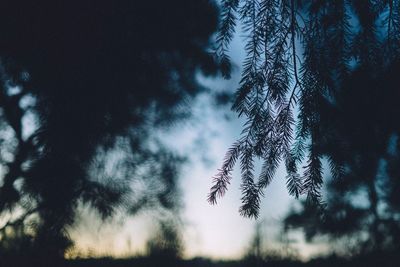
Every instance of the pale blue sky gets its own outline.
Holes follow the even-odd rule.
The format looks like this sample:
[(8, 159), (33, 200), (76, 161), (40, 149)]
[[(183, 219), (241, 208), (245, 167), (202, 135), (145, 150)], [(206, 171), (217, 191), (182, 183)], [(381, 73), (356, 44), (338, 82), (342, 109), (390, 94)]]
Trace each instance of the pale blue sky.
[[(212, 177), (217, 171), (227, 150), (240, 135), (243, 121), (227, 107), (218, 109), (213, 108), (211, 97), (203, 94), (193, 105), (193, 119), (182, 124), (178, 124), (162, 137), (171, 147), (181, 153), (190, 155), (190, 161), (185, 166), (181, 175), (181, 186), (183, 194), (183, 233), (186, 257), (202, 256), (216, 258), (237, 258), (241, 257), (250, 243), (255, 228), (256, 220), (241, 217), (238, 211), (240, 204), (240, 173), (239, 166), (235, 169), (232, 182), (226, 196), (219, 201), (218, 205), (212, 206), (205, 200), (211, 185)], [(146, 213), (120, 222), (100, 223), (87, 217), (83, 219), (83, 223), (71, 232), (71, 236), (77, 241), (77, 249), (82, 250), (83, 254), (128, 256), (134, 254), (144, 253), (144, 245), (147, 239), (152, 233), (155, 223), (151, 213)], [(264, 231), (267, 247), (272, 248), (276, 245), (273, 240), (279, 237), (280, 227), (279, 223), (295, 200), (287, 194), (285, 183), (285, 172), (282, 165), (278, 171), (274, 180), (266, 190), (265, 197), (262, 201), (260, 217), (265, 223)], [(237, 89), (240, 76), (240, 66), (244, 56), (243, 43), (238, 33), (232, 43), (230, 54), (235, 67), (231, 80), (225, 80), (220, 77), (212, 78), (199, 78), (201, 83), (215, 92), (219, 90), (229, 90), (233, 92)], [(310, 255), (324, 249), (324, 244), (305, 245), (299, 233), (289, 237), (299, 240), (294, 246), (298, 248), (302, 257), (306, 258)]]

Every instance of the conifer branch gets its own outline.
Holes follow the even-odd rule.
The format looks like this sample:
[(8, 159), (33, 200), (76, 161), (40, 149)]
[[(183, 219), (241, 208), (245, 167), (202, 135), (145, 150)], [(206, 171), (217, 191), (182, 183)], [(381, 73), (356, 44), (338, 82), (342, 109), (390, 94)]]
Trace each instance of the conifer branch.
[[(245, 216), (256, 217), (264, 188), (270, 183), (281, 161), (285, 163), (287, 172), (286, 181), (288, 192), (296, 198), (305, 193), (309, 200), (321, 207), (322, 169), (321, 157), (327, 156), (333, 176), (340, 177), (344, 174), (343, 158), (334, 157), (325, 150), (321, 150), (319, 146), (335, 139), (329, 135), (330, 128), (322, 124), (321, 113), (329, 105), (335, 105), (338, 100), (337, 96), (355, 65), (379, 66), (378, 57), (381, 45), (377, 38), (377, 20), (379, 14), (387, 11), (386, 7), (389, 2), (388, 23), (387, 28), (389, 45), (399, 52), (400, 29), (399, 0), (394, 0), (383, 3), (339, 0), (335, 1), (312, 1), (301, 6), (299, 1), (266, 0), (261, 2), (254, 0), (234, 1), (236, 7), (240, 6), (240, 19), (247, 35), (246, 52), (240, 84), (232, 109), (246, 119), (237, 148), (233, 157), (226, 155), (234, 165), (238, 157), (241, 161), (242, 195), (242, 206), (239, 212)], [(214, 185), (209, 196), (209, 201), (215, 204), (215, 198), (224, 194), (231, 176), (222, 174), (230, 173), (231, 169), (223, 166), (214, 179)], [(252, 162), (257, 159), (263, 163), (258, 180), (254, 179)], [(359, 18), (360, 28), (351, 27), (351, 15)], [(306, 165), (302, 174), (298, 167), (305, 161)], [(297, 119), (293, 117), (294, 110), (298, 110)], [(231, 10), (227, 6), (223, 18)], [(225, 40), (232, 40), (229, 32)], [(383, 54), (392, 58), (385, 50)], [(320, 127), (325, 127), (323, 135)]]

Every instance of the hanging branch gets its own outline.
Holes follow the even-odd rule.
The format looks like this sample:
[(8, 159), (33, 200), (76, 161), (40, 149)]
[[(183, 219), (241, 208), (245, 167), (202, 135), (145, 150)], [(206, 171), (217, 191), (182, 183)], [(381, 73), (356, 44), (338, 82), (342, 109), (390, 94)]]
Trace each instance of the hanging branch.
[[(335, 177), (340, 177), (343, 173), (342, 160), (321, 150), (318, 146), (329, 136), (330, 143), (337, 141), (329, 132), (332, 127), (324, 125), (324, 135), (321, 128), (321, 112), (328, 105), (334, 105), (336, 96), (351, 69), (350, 65), (370, 63), (376, 65), (376, 54), (378, 43), (376, 36), (376, 21), (379, 17), (377, 13), (384, 12), (385, 6), (389, 5), (388, 20), (388, 35), (398, 23), (398, 11), (399, 1), (395, 0), (379, 4), (370, 2), (366, 5), (361, 1), (306, 1), (302, 4), (294, 0), (241, 0), (228, 3), (224, 0), (222, 16), (224, 22), (226, 37), (220, 36), (219, 40), (228, 42), (233, 39), (234, 26), (231, 12), (240, 8), (240, 18), (247, 36), (246, 52), (240, 84), (232, 107), (238, 114), (246, 119), (241, 137), (227, 153), (222, 167), (214, 178), (208, 201), (215, 205), (217, 197), (223, 196), (231, 179), (231, 174), (236, 161), (240, 158), (242, 199), (241, 214), (248, 217), (257, 217), (263, 190), (271, 182), (280, 163), (284, 161), (287, 173), (286, 182), (288, 192), (296, 198), (305, 193), (309, 200), (321, 206), (322, 170), (321, 158), (326, 154), (331, 170)], [(345, 13), (350, 12), (359, 18), (362, 31), (350, 27), (351, 17)], [(254, 163), (257, 159), (262, 161), (261, 172), (257, 180), (254, 176)], [(298, 166), (305, 164), (304, 172), (300, 174)], [(297, 119), (293, 114), (294, 110), (298, 110)]]

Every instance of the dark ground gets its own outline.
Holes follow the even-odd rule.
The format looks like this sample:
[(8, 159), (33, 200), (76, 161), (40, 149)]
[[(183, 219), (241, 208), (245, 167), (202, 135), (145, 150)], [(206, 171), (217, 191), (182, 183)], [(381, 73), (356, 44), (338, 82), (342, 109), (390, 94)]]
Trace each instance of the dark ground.
[(270, 267), (315, 267), (324, 266), (364, 267), (372, 266), (379, 267), (400, 267), (400, 253), (396, 252), (394, 253), (377, 253), (361, 256), (351, 259), (345, 259), (334, 256), (323, 258), (314, 259), (306, 263), (298, 261), (286, 260), (277, 260), (259, 261), (252, 259), (237, 261), (213, 261), (209, 259), (200, 258), (196, 258), (188, 260), (180, 260), (164, 259), (153, 257), (143, 257), (128, 259), (114, 259), (110, 258), (92, 259), (80, 259), (70, 260), (57, 264), (46, 262), (39, 263), (37, 259), (31, 259), (29, 260), (21, 258), (10, 260), (0, 259), (0, 267), (21, 267), (30, 266), (45, 267), (49, 266), (54, 267), (60, 266), (65, 267), (127, 267), (131, 266), (136, 267), (154, 267), (158, 266), (191, 267), (261, 267), (265, 266)]
[(198, 258), (184, 261), (180, 261), (173, 264), (169, 264), (149, 259), (111, 260), (112, 259), (72, 261), (68, 266), (75, 267), (95, 267), (100, 266), (109, 267), (116, 267), (135, 266), (142, 267), (165, 266), (188, 267), (259, 267), (263, 266), (274, 267), (312, 267), (327, 266), (364, 267), (372, 266), (381, 267), (400, 267), (400, 257), (395, 255), (375, 256), (371, 255), (371, 256), (362, 257), (351, 260), (346, 260), (333, 256), (326, 258), (315, 259), (305, 263), (297, 261), (285, 260), (272, 260), (263, 262), (259, 262), (251, 260), (235, 261), (210, 261), (212, 260)]

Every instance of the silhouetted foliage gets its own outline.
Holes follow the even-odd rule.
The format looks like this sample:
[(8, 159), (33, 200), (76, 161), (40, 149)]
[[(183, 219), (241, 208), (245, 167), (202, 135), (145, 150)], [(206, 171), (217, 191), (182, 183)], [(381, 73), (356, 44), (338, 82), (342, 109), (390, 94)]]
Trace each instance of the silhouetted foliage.
[(161, 221), (158, 231), (155, 232), (153, 237), (148, 241), (147, 246), (147, 254), (151, 257), (158, 261), (159, 266), (162, 265), (175, 265), (179, 259), (181, 259), (183, 251), (183, 246), (180, 234), (179, 226), (176, 222), (172, 221), (167, 221), (163, 220), (165, 221)]
[(323, 113), (321, 117), (325, 123), (321, 123), (322, 133), (332, 134), (327, 137), (325, 142), (320, 144), (320, 149), (339, 159), (344, 167), (341, 179), (333, 179), (327, 186), (326, 199), (327, 204), (323, 220), (316, 215), (314, 207), (304, 205), (301, 211), (292, 213), (285, 219), (288, 226), (303, 228), (309, 239), (324, 233), (334, 239), (344, 240), (348, 244), (352, 244), (357, 251), (364, 252), (372, 250), (388, 250), (399, 249), (400, 219), (400, 203), (397, 198), (399, 185), (400, 152), (398, 139), (400, 126), (396, 118), (400, 111), (397, 101), (400, 95), (398, 88), (400, 80), (396, 74), (400, 68), (400, 63), (396, 61), (386, 68), (382, 69), (365, 68), (354, 71), (352, 75), (345, 83), (341, 92), (336, 99), (336, 107)]
[[(207, 52), (210, 36), (216, 28), (216, 10), (211, 0), (192, 1), (182, 0), (150, 2), (142, 1), (31, 1), (13, 0), (0, 2), (0, 33), (2, 40), (0, 46), (1, 71), (0, 88), (0, 160), (1, 165), (0, 210), (3, 219), (9, 217), (1, 232), (21, 224), (25, 233), (31, 233), (36, 247), (48, 258), (61, 256), (70, 244), (67, 229), (74, 222), (76, 210), (80, 203), (90, 204), (104, 218), (109, 217), (116, 209), (127, 208), (133, 214), (141, 208), (158, 207), (176, 212), (178, 206), (177, 171), (182, 160), (157, 142), (157, 131), (190, 114), (188, 101), (203, 90), (196, 80), (197, 73), (214, 74), (217, 68), (212, 56)], [(137, 178), (137, 188), (130, 185)], [(1, 241), (5, 240), (5, 235), (1, 234)]]
[[(270, 183), (280, 163), (285, 163), (287, 172), (286, 182), (289, 193), (296, 197), (306, 194), (308, 202), (324, 207), (321, 192), (323, 181), (322, 158), (329, 162), (330, 170), (335, 179), (354, 179), (346, 176), (363, 176), (358, 178), (373, 181), (373, 174), (390, 137), (400, 132), (395, 119), (400, 113), (395, 102), (398, 96), (398, 80), (395, 73), (399, 70), (400, 42), (400, 0), (386, 1), (345, 0), (331, 1), (271, 0), (255, 0), (222, 1), (223, 12), (218, 37), (219, 46), (216, 53), (222, 64), (226, 64), (228, 45), (232, 39), (238, 20), (242, 24), (246, 40), (246, 58), (243, 63), (242, 79), (232, 108), (246, 120), (241, 137), (227, 152), (222, 166), (214, 180), (208, 199), (210, 203), (215, 203), (226, 191), (235, 162), (239, 161), (242, 179), (242, 205), (239, 212), (244, 216), (257, 217), (264, 188)], [(264, 162), (259, 177), (255, 178), (254, 167), (256, 159)], [(370, 178), (366, 177), (362, 171), (367, 172)], [(390, 165), (395, 167), (398, 162)]]

